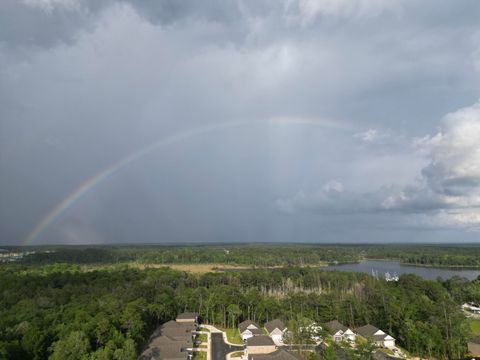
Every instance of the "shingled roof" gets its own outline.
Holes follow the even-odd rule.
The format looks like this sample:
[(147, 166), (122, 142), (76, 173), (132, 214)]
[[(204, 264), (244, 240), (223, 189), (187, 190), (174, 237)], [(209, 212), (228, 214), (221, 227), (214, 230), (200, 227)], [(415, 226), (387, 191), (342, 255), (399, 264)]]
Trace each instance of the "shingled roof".
[(256, 329), (260, 329), (260, 326), (256, 323), (251, 320), (245, 320), (239, 324), (239, 329), (241, 334), (242, 333), (251, 325), (255, 326)]
[(265, 327), (268, 332), (270, 333), (277, 328), (282, 331), (286, 329), (286, 328), (284, 324), (281, 320), (277, 319), (272, 320), (272, 321), (265, 323)]
[(338, 332), (339, 331), (345, 332), (348, 328), (342, 324), (337, 320), (333, 320), (325, 324), (326, 327), (334, 333)]
[(358, 334), (364, 337), (372, 337), (377, 331), (381, 330), (370, 324), (368, 324), (366, 325), (355, 329)]
[(268, 354), (253, 354), (249, 355), (248, 359), (251, 360), (299, 360), (303, 359), (299, 356), (288, 351), (281, 349), (280, 349)]
[(266, 346), (275, 345), (275, 344), (272, 339), (268, 336), (262, 335), (258, 336), (255, 336), (247, 339), (246, 341), (247, 347), (250, 346)]
[(367, 325), (357, 328), (356, 331), (358, 334), (365, 338), (373, 338), (374, 341), (383, 341), (389, 335), (384, 332), (381, 330), (370, 324), (367, 324)]

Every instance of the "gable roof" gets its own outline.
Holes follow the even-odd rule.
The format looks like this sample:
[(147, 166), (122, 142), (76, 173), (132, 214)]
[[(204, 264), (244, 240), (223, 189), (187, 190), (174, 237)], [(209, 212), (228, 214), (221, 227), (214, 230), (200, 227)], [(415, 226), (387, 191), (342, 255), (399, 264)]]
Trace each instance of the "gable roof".
[(337, 320), (334, 320), (327, 323), (325, 323), (325, 325), (328, 329), (332, 331), (332, 333), (336, 333), (339, 331), (345, 332), (348, 328), (342, 324)]
[(176, 321), (172, 320), (171, 320), (167, 322), (162, 324), (161, 327), (162, 329), (171, 328), (175, 328), (179, 326), (179, 325)]
[(174, 339), (181, 338), (187, 338), (191, 336), (191, 331), (189, 328), (183, 327), (169, 327), (167, 328), (162, 328), (161, 331), (161, 335), (166, 336), (168, 336)]
[(277, 349), (277, 350), (271, 353), (267, 354), (253, 354), (249, 355), (248, 359), (251, 360), (299, 360), (303, 359), (299, 356), (291, 352), (287, 351), (283, 349)]
[(268, 322), (264, 325), (267, 331), (270, 333), (277, 328), (282, 331), (286, 329), (286, 327), (282, 321), (278, 319), (274, 319), (274, 320)]
[(170, 359), (168, 360), (179, 359), (186, 360), (188, 353), (184, 351), (186, 347), (191, 347), (191, 341), (189, 342), (185, 340), (176, 340), (170, 337), (166, 336), (159, 336), (154, 339), (149, 343), (148, 347), (141, 355), (139, 359), (143, 360), (160, 359)]
[(380, 330), (374, 326), (370, 324), (368, 324), (361, 327), (355, 329), (358, 334), (364, 337), (372, 337)]
[(368, 324), (367, 325), (357, 328), (356, 331), (358, 334), (365, 338), (372, 338), (376, 341), (393, 340), (394, 340), (394, 338), (372, 325)]
[(239, 329), (241, 334), (242, 333), (250, 326), (254, 326), (256, 329), (260, 329), (259, 325), (254, 322), (251, 320), (245, 320), (239, 324)]
[(255, 336), (247, 339), (246, 341), (247, 347), (250, 346), (266, 346), (275, 345), (272, 339), (268, 336), (264, 335), (259, 335), (261, 336)]

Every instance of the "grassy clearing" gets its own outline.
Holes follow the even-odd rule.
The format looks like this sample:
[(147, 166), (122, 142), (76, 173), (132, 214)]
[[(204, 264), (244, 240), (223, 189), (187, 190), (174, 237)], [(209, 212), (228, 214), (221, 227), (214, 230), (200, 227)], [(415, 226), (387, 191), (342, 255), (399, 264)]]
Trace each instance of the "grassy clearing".
[(227, 269), (248, 269), (252, 266), (242, 266), (222, 264), (211, 263), (207, 264), (146, 264), (132, 263), (128, 265), (139, 269), (154, 268), (168, 267), (174, 270), (183, 271), (193, 273), (197, 273), (201, 274), (216, 271), (221, 271)]
[(196, 339), (197, 341), (206, 342), (208, 341), (208, 337), (207, 334), (199, 334)]
[(238, 329), (234, 328), (230, 328), (225, 330), (227, 337), (228, 341), (234, 344), (243, 344), (243, 342), (240, 336), (239, 331)]
[(241, 357), (243, 356), (244, 352), (242, 351), (236, 351), (238, 352), (234, 352), (230, 354), (230, 357), (234, 358)]
[(207, 352), (203, 351), (197, 351), (193, 353), (193, 359), (191, 360), (206, 360), (207, 356)]
[(471, 331), (472, 337), (479, 336), (480, 336), (480, 320), (472, 319), (470, 319), (469, 322), (470, 327)]

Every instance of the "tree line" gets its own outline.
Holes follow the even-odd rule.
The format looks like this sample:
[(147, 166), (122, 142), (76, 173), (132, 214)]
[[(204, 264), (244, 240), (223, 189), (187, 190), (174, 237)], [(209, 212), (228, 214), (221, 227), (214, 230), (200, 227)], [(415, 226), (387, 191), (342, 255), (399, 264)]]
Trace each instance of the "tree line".
[(355, 327), (370, 323), (390, 333), (400, 345), (415, 354), (443, 359), (460, 359), (466, 352), (466, 343), (469, 333), (466, 321), (460, 310), (459, 302), (476, 295), (480, 290), (480, 282), (460, 280), (447, 282), (427, 281), (413, 275), (402, 275), (397, 283), (378, 280), (366, 274), (333, 272), (301, 267), (291, 267), (243, 272), (192, 274), (164, 268), (149, 268), (141, 270), (120, 266), (102, 270), (85, 271), (77, 265), (58, 264), (43, 266), (7, 265), (0, 267), (0, 359), (135, 359), (155, 328), (161, 323), (174, 318), (179, 311), (198, 311), (204, 321), (226, 327), (233, 327), (246, 318), (262, 323), (278, 317), (286, 322), (307, 319), (321, 323), (336, 319), (351, 327)]

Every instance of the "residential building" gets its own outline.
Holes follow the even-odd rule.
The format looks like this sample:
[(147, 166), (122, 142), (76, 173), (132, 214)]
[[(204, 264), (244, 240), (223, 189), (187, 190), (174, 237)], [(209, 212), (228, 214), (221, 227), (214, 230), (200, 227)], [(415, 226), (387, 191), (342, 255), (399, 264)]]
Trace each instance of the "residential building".
[(239, 332), (242, 339), (244, 341), (254, 336), (264, 335), (263, 334), (259, 325), (254, 322), (250, 320), (245, 320), (239, 324)]
[(282, 349), (278, 349), (273, 352), (266, 354), (251, 354), (248, 356), (248, 360), (302, 360), (302, 358), (298, 355), (286, 350)]
[(246, 340), (246, 348), (245, 353), (247, 357), (254, 354), (268, 354), (274, 352), (276, 349), (275, 343), (273, 341), (269, 336), (261, 335), (256, 336), (252, 336)]
[(381, 330), (372, 325), (368, 324), (367, 325), (360, 327), (356, 329), (356, 333), (365, 339), (371, 339), (376, 346), (388, 348), (395, 348), (395, 339)]
[(278, 319), (274, 319), (274, 320), (267, 322), (264, 326), (267, 331), (269, 335), (276, 344), (279, 344), (283, 342), (283, 336), (285, 332), (287, 329), (283, 322), (282, 321)]
[(330, 333), (332, 336), (333, 341), (337, 342), (346, 341), (351, 342), (355, 342), (356, 336), (354, 332), (349, 328), (340, 323), (338, 320), (334, 320), (325, 324), (326, 328), (330, 331)]

